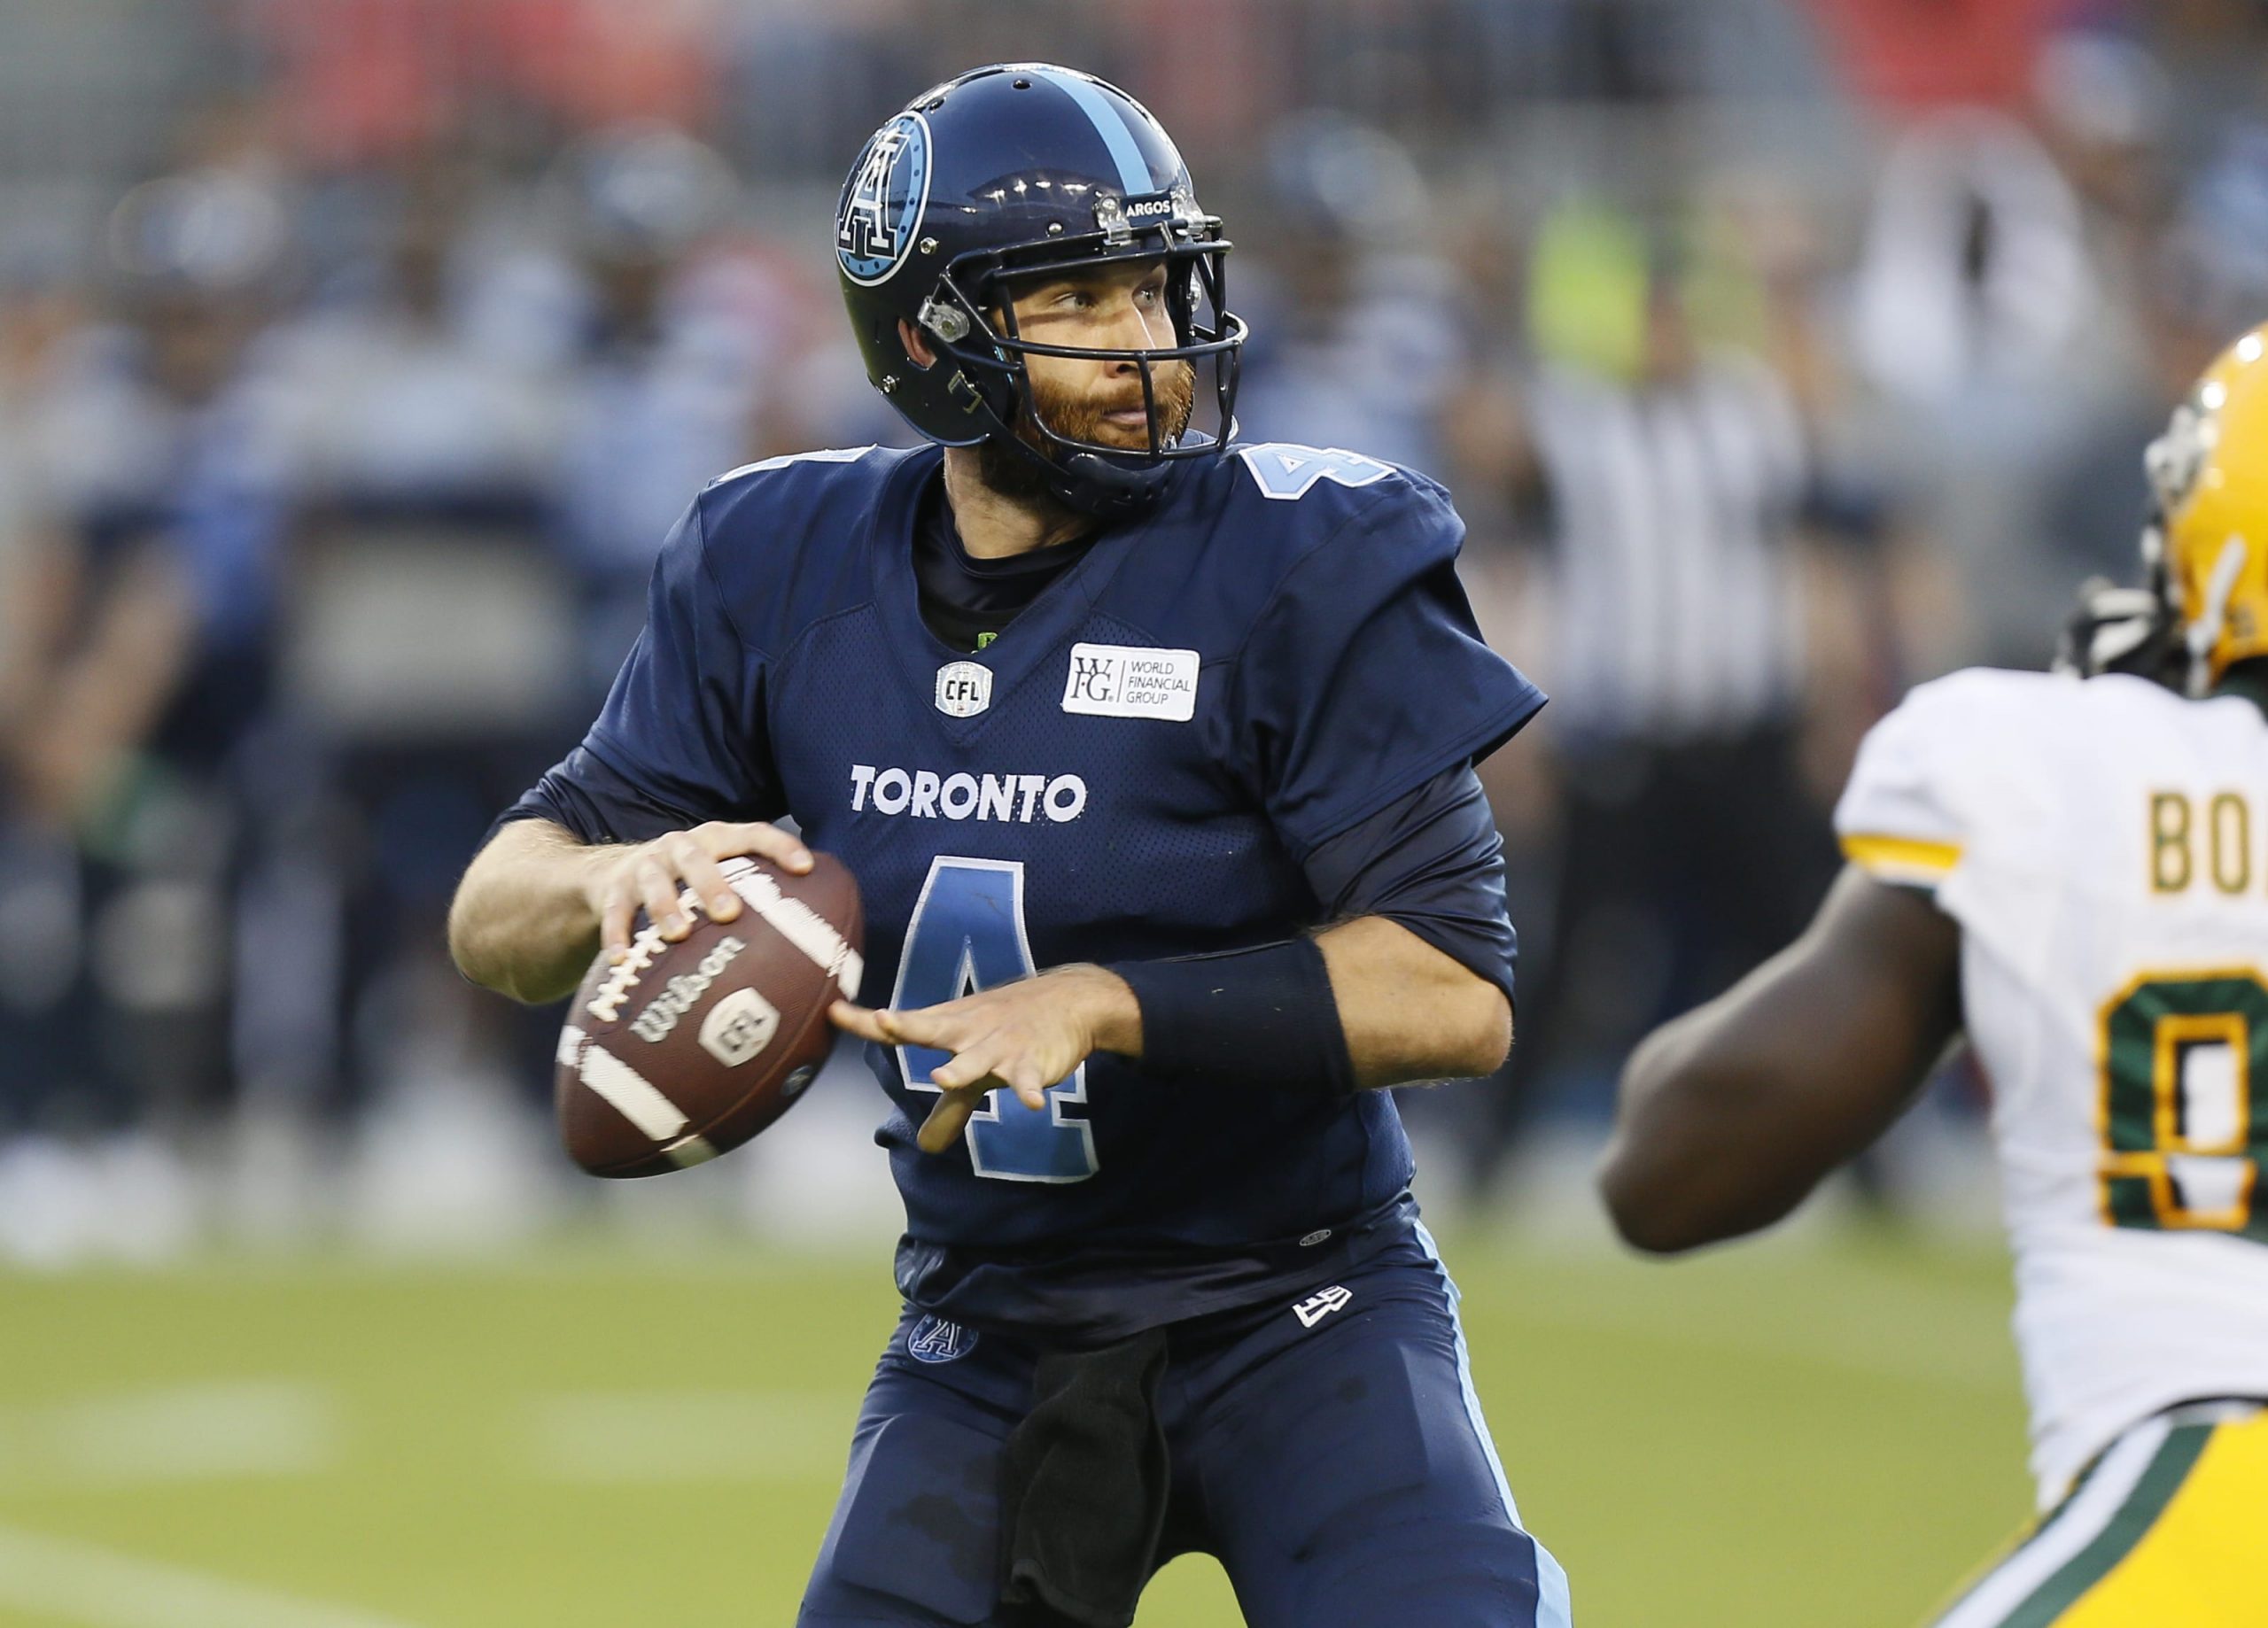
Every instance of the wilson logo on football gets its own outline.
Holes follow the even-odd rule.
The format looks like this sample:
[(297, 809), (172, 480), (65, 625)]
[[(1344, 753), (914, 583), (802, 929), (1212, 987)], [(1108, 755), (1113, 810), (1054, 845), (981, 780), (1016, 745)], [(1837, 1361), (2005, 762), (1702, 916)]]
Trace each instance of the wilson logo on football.
[(691, 973), (674, 976), (630, 1025), (633, 1033), (649, 1043), (658, 1043), (672, 1031), (680, 1019), (703, 997), (715, 981), (747, 946), (743, 941), (729, 934), (720, 939)]

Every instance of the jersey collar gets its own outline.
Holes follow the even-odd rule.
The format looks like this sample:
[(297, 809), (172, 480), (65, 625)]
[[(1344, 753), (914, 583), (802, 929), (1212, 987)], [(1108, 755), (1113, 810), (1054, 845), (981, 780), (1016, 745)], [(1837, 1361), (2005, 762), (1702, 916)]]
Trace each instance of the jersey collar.
[(1067, 647), (1111, 578), (1177, 495), (1171, 489), (1159, 507), (1138, 522), (1107, 529), (1076, 562), (1048, 585), (983, 650), (973, 655), (957, 650), (935, 636), (921, 616), (913, 558), (913, 534), (922, 495), (931, 481), (941, 477), (944, 449), (934, 446), (916, 451), (892, 471), (874, 508), (867, 535), (875, 601), (890, 647), (909, 681), (925, 692), (933, 686), (937, 669), (951, 663), (975, 661), (994, 672), (993, 706), (967, 719), (939, 718), (951, 735), (978, 734), (1020, 684)]
[(2264, 714), (2268, 716), (2268, 671), (2256, 670), (2268, 663), (2241, 663), (2227, 671), (2216, 686), (2213, 694), (2217, 696), (2235, 696), (2249, 700)]

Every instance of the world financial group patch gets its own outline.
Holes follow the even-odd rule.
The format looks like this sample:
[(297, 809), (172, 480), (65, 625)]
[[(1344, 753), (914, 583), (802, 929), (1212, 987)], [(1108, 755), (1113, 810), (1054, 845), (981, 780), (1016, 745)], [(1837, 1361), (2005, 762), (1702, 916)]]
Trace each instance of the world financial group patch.
[(930, 1314), (922, 1317), (907, 1337), (907, 1352), (917, 1361), (937, 1365), (954, 1361), (975, 1350), (979, 1337), (975, 1331)]
[(1138, 717), (1185, 722), (1193, 718), (1200, 663), (1198, 651), (1081, 643), (1073, 646), (1061, 707), (1065, 712), (1104, 717)]

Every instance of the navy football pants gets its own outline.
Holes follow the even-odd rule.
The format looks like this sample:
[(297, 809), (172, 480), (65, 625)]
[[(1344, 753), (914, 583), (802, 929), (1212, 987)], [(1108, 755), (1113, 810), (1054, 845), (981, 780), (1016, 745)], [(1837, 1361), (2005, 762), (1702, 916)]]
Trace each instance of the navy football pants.
[[(1339, 1280), (1348, 1298), (1302, 1297), (1307, 1320), (1285, 1301), (1176, 1324), (1158, 1406), (1172, 1457), (1172, 1491), (1159, 1562), (1192, 1550), (1219, 1558), (1254, 1628), (1568, 1628), (1567, 1582), (1557, 1562), (1522, 1529), (1471, 1387), (1453, 1287), (1421, 1229)], [(803, 1604), (800, 1626), (993, 1624), (998, 1609), (999, 1460), (1005, 1438), (1030, 1401), (1034, 1354), (1028, 1345), (908, 1314), (883, 1354), (856, 1430), (847, 1479)]]

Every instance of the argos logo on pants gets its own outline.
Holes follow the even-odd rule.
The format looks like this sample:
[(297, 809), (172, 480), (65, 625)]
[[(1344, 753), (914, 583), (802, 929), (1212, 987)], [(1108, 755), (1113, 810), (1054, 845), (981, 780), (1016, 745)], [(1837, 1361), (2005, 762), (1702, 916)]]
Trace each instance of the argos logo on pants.
[(1037, 818), (1062, 824), (1079, 818), (1086, 805), (1089, 789), (1079, 775), (937, 773), (932, 770), (850, 765), (852, 811), (921, 818), (1033, 823)]

